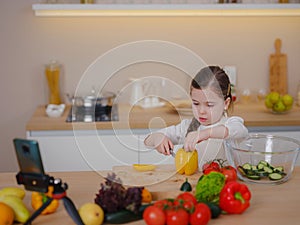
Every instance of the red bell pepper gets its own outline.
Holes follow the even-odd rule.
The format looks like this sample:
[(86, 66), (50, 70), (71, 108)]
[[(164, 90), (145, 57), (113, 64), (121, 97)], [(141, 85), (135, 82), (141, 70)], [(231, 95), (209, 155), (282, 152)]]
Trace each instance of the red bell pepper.
[(220, 193), (220, 198), (219, 205), (222, 210), (228, 213), (233, 214), (239, 214), (244, 212), (250, 205), (251, 193), (246, 185), (238, 182), (236, 181), (228, 181), (223, 188)]

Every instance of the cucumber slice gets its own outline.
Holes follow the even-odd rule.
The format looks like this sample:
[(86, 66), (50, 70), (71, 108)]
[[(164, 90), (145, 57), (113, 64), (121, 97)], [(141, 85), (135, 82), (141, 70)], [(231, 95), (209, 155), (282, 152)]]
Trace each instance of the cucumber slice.
[(266, 177), (270, 174), (268, 172), (262, 171), (257, 171), (259, 172), (255, 173), (261, 177)]
[(271, 167), (266, 167), (265, 165), (264, 170), (264, 171), (270, 174), (273, 173), (273, 169), (269, 168)]
[(258, 169), (256, 165), (252, 165), (251, 168), (252, 171), (257, 171)]
[(264, 170), (265, 165), (263, 163), (259, 163), (257, 166), (258, 170)]
[(251, 170), (252, 166), (250, 165), (252, 164), (247, 163), (243, 164), (242, 168), (245, 170)]
[(262, 178), (258, 175), (247, 175), (247, 178), (254, 180), (259, 180)]
[(272, 174), (268, 174), (270, 175), (268, 176), (270, 180), (279, 180), (283, 178), (283, 176), (281, 174), (277, 173), (270, 173)]
[(242, 166), (238, 166), (238, 168), (237, 168), (240, 173), (242, 176), (246, 176), (246, 172), (243, 168)]
[(283, 166), (278, 166), (274, 168), (274, 172), (283, 172), (284, 170)]
[(262, 159), (259, 163), (259, 164), (263, 164), (265, 166), (269, 166), (269, 163), (263, 160)]

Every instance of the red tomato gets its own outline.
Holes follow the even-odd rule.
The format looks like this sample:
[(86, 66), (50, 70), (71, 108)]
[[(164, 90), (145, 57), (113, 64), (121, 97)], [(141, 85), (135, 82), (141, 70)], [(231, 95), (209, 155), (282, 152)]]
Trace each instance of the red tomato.
[(184, 201), (182, 206), (186, 211), (190, 213), (193, 212), (194, 208), (195, 204), (194, 206), (193, 202), (189, 201)]
[(178, 199), (174, 199), (173, 203), (172, 207), (173, 205), (173, 208), (175, 208), (178, 207), (176, 208), (182, 207), (182, 206), (184, 202), (184, 200)]
[(167, 225), (188, 225), (189, 223), (189, 215), (187, 211), (181, 208), (177, 209), (174, 209), (168, 210), (166, 215)]
[(166, 219), (164, 211), (162, 209), (152, 205), (153, 206), (148, 206), (143, 213), (143, 218), (147, 225), (164, 225), (166, 221)]
[(195, 206), (197, 203), (196, 197), (191, 193), (189, 192), (184, 192), (180, 194), (175, 198), (178, 199), (183, 199), (185, 201), (189, 201), (193, 203)]
[(190, 225), (206, 225), (209, 221), (211, 217), (211, 212), (209, 207), (204, 203), (199, 203), (195, 206), (195, 210), (190, 216), (189, 221)]
[(202, 166), (202, 170), (204, 174), (208, 174), (213, 171), (219, 172), (221, 168), (220, 167), (219, 163), (212, 161), (214, 162), (207, 163)]
[(155, 206), (163, 210), (165, 210), (169, 208), (172, 208), (173, 204), (172, 201), (171, 201), (167, 199), (161, 199), (163, 200), (159, 200), (154, 203), (154, 207)]
[(221, 168), (221, 173), (225, 176), (225, 180), (226, 182), (231, 181), (236, 181), (237, 179), (237, 172), (235, 168), (231, 166), (226, 166)]

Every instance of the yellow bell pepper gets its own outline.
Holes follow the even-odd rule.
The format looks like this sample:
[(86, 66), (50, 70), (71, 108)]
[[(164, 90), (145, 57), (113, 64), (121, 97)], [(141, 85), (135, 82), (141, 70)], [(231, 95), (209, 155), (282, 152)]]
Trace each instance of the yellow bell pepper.
[[(47, 193), (33, 192), (32, 191), (31, 202), (32, 208), (35, 210), (39, 209), (48, 199), (48, 197), (52, 197), (53, 190), (53, 186), (49, 186), (48, 191)], [(53, 199), (49, 206), (44, 209), (41, 214), (44, 215), (48, 214), (53, 213), (55, 212), (59, 205), (59, 201), (57, 199)]]
[(181, 174), (190, 175), (194, 174), (197, 171), (198, 167), (198, 152), (195, 150), (191, 152), (188, 152), (181, 148), (176, 153), (175, 160), (175, 164), (177, 173)]

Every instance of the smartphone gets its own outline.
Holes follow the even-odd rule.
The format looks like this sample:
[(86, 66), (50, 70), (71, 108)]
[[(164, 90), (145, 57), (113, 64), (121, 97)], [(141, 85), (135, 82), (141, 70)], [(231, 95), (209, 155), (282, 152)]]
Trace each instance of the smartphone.
[(20, 171), (17, 175), (18, 184), (24, 184), (25, 188), (28, 190), (43, 192), (46, 192), (48, 189), (49, 176), (45, 174), (44, 170), (38, 142), (34, 140), (22, 139), (17, 138), (13, 140)]
[(13, 140), (16, 152), (18, 162), (21, 172), (25, 173), (29, 173), (44, 174), (44, 170), (42, 160), (40, 153), (38, 142), (33, 140), (21, 139), (15, 139)]

